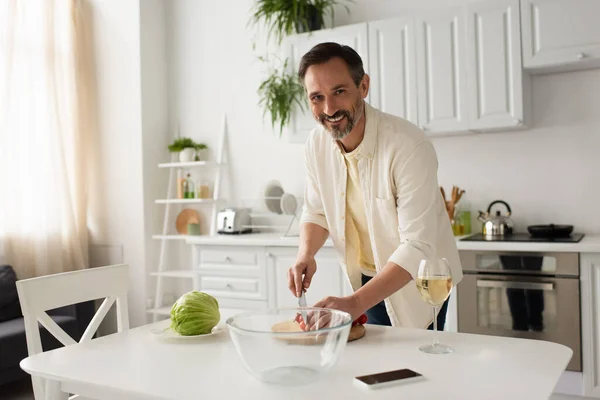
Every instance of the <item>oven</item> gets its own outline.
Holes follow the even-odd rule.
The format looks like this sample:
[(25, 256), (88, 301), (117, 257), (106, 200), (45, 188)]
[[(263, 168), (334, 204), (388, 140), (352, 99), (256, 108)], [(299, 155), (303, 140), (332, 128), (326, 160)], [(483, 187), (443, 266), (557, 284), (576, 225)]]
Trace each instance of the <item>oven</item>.
[(508, 252), (486, 251), (461, 251), (460, 256), (464, 272), (464, 277), (457, 291), (458, 317), (458, 332), (542, 340), (563, 344), (573, 350), (573, 356), (566, 368), (571, 371), (581, 371), (581, 337), (580, 314), (579, 253), (553, 252)]

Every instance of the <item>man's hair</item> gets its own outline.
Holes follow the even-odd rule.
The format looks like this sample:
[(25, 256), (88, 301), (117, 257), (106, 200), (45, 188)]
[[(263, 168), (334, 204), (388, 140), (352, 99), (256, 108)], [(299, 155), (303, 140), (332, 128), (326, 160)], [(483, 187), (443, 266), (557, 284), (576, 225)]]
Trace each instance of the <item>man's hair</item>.
[(299, 79), (304, 83), (304, 78), (308, 68), (312, 65), (322, 64), (327, 62), (333, 58), (338, 57), (344, 60), (348, 67), (351, 76), (357, 88), (365, 74), (363, 67), (363, 63), (361, 58), (355, 50), (348, 46), (330, 42), (324, 42), (316, 45), (303, 56), (300, 62), (298, 73)]

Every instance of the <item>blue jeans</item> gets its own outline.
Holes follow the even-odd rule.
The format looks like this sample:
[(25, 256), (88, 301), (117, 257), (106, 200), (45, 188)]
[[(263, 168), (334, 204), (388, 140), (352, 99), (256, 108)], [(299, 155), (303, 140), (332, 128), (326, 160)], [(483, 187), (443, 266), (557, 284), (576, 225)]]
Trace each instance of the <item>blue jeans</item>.
[[(367, 323), (371, 324), (389, 326), (391, 326), (391, 322), (387, 313), (385, 305), (383, 301), (374, 306), (366, 312), (368, 319)], [(438, 312), (437, 317), (437, 329), (441, 331), (444, 329), (446, 317), (449, 297), (444, 303)], [(363, 286), (373, 278), (362, 274), (362, 284)], [(429, 330), (433, 330), (433, 323), (431, 323), (427, 329)]]

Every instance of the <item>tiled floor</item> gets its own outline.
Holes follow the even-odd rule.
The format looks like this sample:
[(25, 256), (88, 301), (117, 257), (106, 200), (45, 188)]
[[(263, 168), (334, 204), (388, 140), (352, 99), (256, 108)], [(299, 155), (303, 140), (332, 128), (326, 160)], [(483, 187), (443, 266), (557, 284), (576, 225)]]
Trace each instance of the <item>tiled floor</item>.
[(31, 386), (31, 381), (28, 377), (26, 379), (19, 381), (0, 386), (0, 399), (7, 400), (34, 400), (34, 398)]

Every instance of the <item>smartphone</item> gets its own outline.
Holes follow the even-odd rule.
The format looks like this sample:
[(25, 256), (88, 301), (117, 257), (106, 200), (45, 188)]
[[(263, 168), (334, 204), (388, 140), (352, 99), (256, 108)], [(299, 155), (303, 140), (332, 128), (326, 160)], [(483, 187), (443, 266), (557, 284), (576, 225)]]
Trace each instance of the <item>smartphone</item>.
[(399, 384), (403, 384), (417, 381), (424, 380), (424, 376), (410, 369), (400, 369), (391, 371), (355, 377), (354, 381), (360, 386), (372, 389), (384, 387)]

